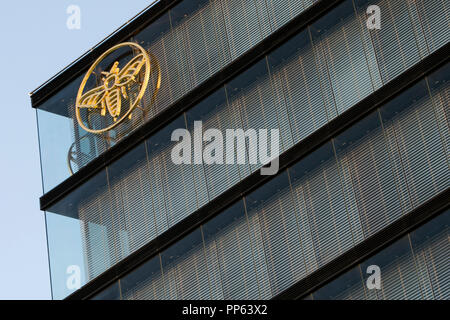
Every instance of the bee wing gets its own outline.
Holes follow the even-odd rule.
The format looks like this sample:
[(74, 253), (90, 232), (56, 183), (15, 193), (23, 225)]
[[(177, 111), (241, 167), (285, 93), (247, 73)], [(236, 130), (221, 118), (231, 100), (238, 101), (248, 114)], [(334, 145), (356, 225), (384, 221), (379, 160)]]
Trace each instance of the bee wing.
[(105, 90), (104, 86), (99, 86), (95, 88), (88, 91), (81, 96), (78, 103), (78, 107), (81, 108), (99, 108), (103, 107), (101, 105), (102, 101), (105, 97)]
[(111, 116), (111, 117), (115, 118), (119, 116), (121, 111), (121, 99), (120, 90), (121, 89), (117, 88), (115, 89), (110, 91), (105, 100), (107, 108)]
[(129, 61), (122, 69), (119, 73), (119, 82), (118, 86), (124, 86), (128, 84), (132, 81), (133, 81), (140, 71), (145, 63), (145, 61), (144, 54), (141, 53)]

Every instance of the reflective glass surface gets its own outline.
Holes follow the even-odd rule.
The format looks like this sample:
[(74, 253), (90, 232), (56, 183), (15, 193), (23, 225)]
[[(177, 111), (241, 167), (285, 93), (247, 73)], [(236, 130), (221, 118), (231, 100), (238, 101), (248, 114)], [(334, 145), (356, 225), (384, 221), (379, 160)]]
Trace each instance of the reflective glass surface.
[[(309, 7), (314, 1), (304, 0), (291, 2), (287, 4), (269, 0), (265, 1), (205, 0), (184, 0), (150, 24), (137, 32), (128, 39), (141, 45), (152, 54), (159, 64), (161, 75), (161, 87), (154, 102), (151, 102), (157, 79), (157, 73), (152, 71), (147, 91), (133, 117), (105, 134), (93, 134), (85, 132), (77, 123), (75, 116), (75, 101), (80, 83), (84, 74), (75, 79), (38, 107), (38, 118), (44, 193), (57, 185), (115, 144), (138, 127), (162, 111), (184, 95), (247, 51), (286, 22)], [(97, 78), (91, 77), (86, 88), (91, 88), (101, 80), (101, 72), (110, 70), (112, 63), (117, 60), (125, 63), (131, 60), (123, 55), (125, 49), (121, 49), (103, 61), (96, 69)], [(278, 21), (278, 14), (283, 14), (285, 18)], [(72, 153), (74, 159), (69, 160)]]
[[(135, 292), (127, 298), (152, 297), (156, 299), (264, 299), (272, 297), (323, 266), (449, 187), (450, 169), (445, 162), (448, 157), (442, 139), (418, 139), (419, 130), (393, 130), (386, 120), (400, 116), (405, 121), (421, 121), (420, 114), (435, 114), (432, 93), (441, 95), (446, 91), (430, 91), (445, 87), (446, 76), (442, 73), (448, 67), (443, 67), (370, 114), (293, 165), (197, 229), (187, 237), (163, 251), (149, 263), (148, 272), (144, 265), (126, 276), (134, 279), (126, 292)], [(370, 261), (349, 272), (340, 283), (334, 283), (316, 295), (319, 299), (347, 297), (353, 299), (367, 298), (416, 299), (424, 295), (419, 282), (416, 267), (411, 261), (420, 258), (408, 249), (411, 245), (406, 238), (376, 256), (375, 262)], [(387, 273), (383, 295), (365, 291), (358, 277), (366, 281), (366, 268), (374, 263)], [(436, 262), (436, 271), (428, 281), (442, 281), (441, 297), (448, 294), (445, 266), (445, 255), (449, 241), (445, 235), (446, 242), (440, 242), (435, 248), (438, 260), (432, 262), (422, 261), (429, 267)], [(421, 157), (409, 157), (407, 161), (398, 161), (399, 157), (409, 155), (391, 149), (391, 141), (395, 137), (406, 149), (419, 150), (429, 159), (427, 166), (421, 164)], [(425, 170), (438, 171), (443, 177), (433, 181), (433, 176), (423, 176), (421, 180), (409, 175), (407, 167), (418, 165)], [(428, 136), (445, 136), (449, 133), (437, 125), (438, 121), (435, 117), (426, 127)], [(405, 277), (402, 294), (398, 292), (398, 272), (407, 274), (411, 279)], [(390, 262), (396, 256), (406, 261), (391, 270)], [(411, 236), (418, 249), (425, 236)], [(420, 181), (429, 186), (434, 184), (436, 188), (423, 188)], [(433, 152), (427, 151), (431, 145)]]
[[(449, 235), (450, 211), (447, 211), (407, 235), (324, 286), (311, 294), (314, 300), (404, 300), (448, 300), (450, 294), (449, 289), (450, 274), (448, 266), (448, 253), (450, 248)], [(374, 271), (368, 271), (368, 266), (378, 266), (380, 270), (380, 289), (372, 288), (366, 284), (372, 283), (370, 278)]]
[[(379, 108), (305, 157), (235, 205), (199, 228), (192, 239), (161, 253), (150, 267), (139, 269), (146, 281), (131, 277), (127, 286), (122, 287), (122, 298), (163, 298), (264, 299), (277, 294), (449, 187), (448, 64), (430, 75)], [(63, 298), (75, 289), (66, 281), (74, 272), (70, 266), (79, 266), (80, 284), (86, 283), (190, 215), (259, 168), (260, 164), (174, 164), (170, 155), (176, 142), (170, 140), (174, 129), (186, 129), (193, 137), (194, 121), (203, 121), (203, 133), (208, 129), (280, 129), (280, 152), (285, 151), (345, 111), (432, 51), (429, 45), (412, 47), (410, 42), (399, 42), (406, 52), (417, 49), (418, 54), (403, 64), (383, 64), (377, 56), (384, 54), (384, 33), (378, 33), (379, 43), (373, 40), (374, 35), (366, 30), (358, 2), (346, 1), (198, 103), (48, 209), (46, 215), (53, 292), (55, 298)], [(244, 4), (219, 1), (184, 2), (135, 35), (148, 48), (166, 54), (161, 61), (163, 83), (174, 83), (164, 87), (149, 118), (162, 110), (198, 83), (195, 70), (217, 72), (209, 66), (193, 63), (206, 60), (188, 52), (190, 41), (213, 41), (197, 38), (201, 29), (196, 23), (211, 23), (220, 15), (224, 27), (237, 17), (235, 10)], [(92, 159), (117, 142), (119, 135), (103, 138), (71, 140), (74, 134), (82, 136), (77, 124), (62, 106), (78, 88), (79, 78), (40, 107), (38, 115), (44, 190), (48, 191), (69, 176), (68, 164), (77, 171), (77, 161), (67, 162), (68, 150), (74, 150), (76, 160)], [(250, 43), (240, 39), (246, 33), (238, 33), (227, 46), (229, 59), (234, 59)], [(214, 61), (228, 61), (222, 47), (216, 43), (198, 54)], [(405, 30), (411, 33), (416, 26), (403, 17)], [(252, 2), (247, 9), (254, 13), (264, 10)], [(272, 10), (278, 1), (268, 1), (267, 10)], [(255, 23), (264, 16), (250, 15)], [(422, 40), (431, 41), (428, 34), (422, 34)], [(179, 281), (185, 281), (189, 287), (180, 287)], [(256, 151), (246, 147), (245, 154)], [(179, 57), (192, 57), (184, 62)], [(270, 12), (268, 21), (275, 21)], [(434, 43), (443, 43), (438, 36)]]
[[(449, 33), (444, 31), (448, 23), (447, 6), (437, 1), (411, 1), (407, 2), (371, 1), (372, 5), (379, 5), (384, 18), (382, 30), (368, 30), (365, 25), (368, 0), (347, 0), (316, 21), (305, 30), (269, 55), (266, 62), (261, 61), (238, 80), (227, 83), (230, 108), (239, 108), (243, 127), (279, 128), (281, 136), (281, 149), (285, 150), (358, 102), (449, 41)], [(147, 91), (133, 117), (104, 134), (86, 133), (75, 120), (75, 98), (83, 75), (79, 76), (38, 107), (38, 121), (44, 192), (47, 192), (111, 147), (144, 123), (159, 113), (251, 48), (281, 26), (317, 1), (284, 1), (273, 0), (257, 1), (219, 0), (201, 1), (185, 0), (136, 33), (129, 40), (139, 43), (155, 57), (161, 69), (161, 87), (154, 102), (152, 98), (156, 83), (156, 73), (152, 71)], [(113, 60), (127, 62), (133, 54), (119, 51), (98, 66), (97, 74), (109, 69)], [(86, 88), (92, 88), (100, 78), (90, 77)], [(89, 119), (94, 125), (99, 119)], [(269, 70), (263, 65), (268, 64)]]

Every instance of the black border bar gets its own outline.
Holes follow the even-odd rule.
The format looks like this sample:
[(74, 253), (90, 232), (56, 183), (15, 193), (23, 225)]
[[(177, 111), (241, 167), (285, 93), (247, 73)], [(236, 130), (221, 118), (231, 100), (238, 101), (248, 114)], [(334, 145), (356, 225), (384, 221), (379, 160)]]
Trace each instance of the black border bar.
[[(138, 266), (186, 235), (190, 232), (228, 207), (253, 190), (276, 176), (262, 176), (258, 170), (211, 201), (156, 238), (121, 261), (70, 295), (65, 299), (87, 299)], [(449, 44), (436, 51), (397, 77), (321, 128), (280, 155), (280, 171), (295, 163), (367, 115), (375, 109), (394, 97), (433, 71), (446, 63), (450, 57), (450, 44)], [(400, 231), (408, 225), (412, 225), (415, 220), (408, 222), (410, 218), (403, 218), (387, 232), (387, 236)], [(336, 265), (347, 264), (359, 254), (361, 249), (352, 249), (351, 253), (344, 255), (343, 262), (336, 261)], [(337, 273), (336, 269), (333, 264), (330, 271), (320, 271), (326, 275), (316, 276), (319, 280), (313, 283), (322, 282)], [(425, 204), (413, 212), (418, 212), (411, 217), (426, 215), (430, 212)], [(443, 198), (438, 197), (430, 203), (449, 202), (449, 193), (447, 189)], [(298, 286), (301, 289), (292, 289), (296, 296), (300, 296), (306, 289), (302, 281)], [(379, 244), (380, 240), (366, 240), (361, 246), (367, 243)]]
[(134, 19), (127, 23), (122, 27), (95, 47), (87, 52), (74, 62), (52, 78), (33, 91), (30, 95), (32, 107), (36, 108), (72, 80), (83, 72), (88, 69), (95, 59), (112, 46), (116, 44), (124, 41), (131, 36), (138, 30), (143, 28), (158, 18), (162, 14), (182, 0), (161, 0), (144, 11)]
[(287, 300), (300, 299), (304, 297), (330, 282), (358, 264), (380, 251), (423, 224), (442, 213), (450, 206), (450, 187), (419, 207), (383, 229), (354, 247), (290, 287), (271, 299), (278, 300)]
[(76, 188), (91, 177), (119, 158), (148, 137), (203, 99), (254, 63), (285, 42), (290, 38), (306, 27), (316, 19), (340, 3), (345, 0), (322, 0), (301, 13), (295, 18), (263, 40), (260, 43), (232, 62), (226, 67), (218, 72), (167, 108), (112, 147), (100, 155), (67, 179), (43, 195), (40, 199), (40, 209), (45, 210)]

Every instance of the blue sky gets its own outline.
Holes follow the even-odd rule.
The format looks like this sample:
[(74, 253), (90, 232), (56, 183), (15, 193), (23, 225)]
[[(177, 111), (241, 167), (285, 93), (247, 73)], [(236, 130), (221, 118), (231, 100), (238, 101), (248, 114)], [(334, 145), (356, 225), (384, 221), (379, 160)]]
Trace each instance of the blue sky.
[[(0, 286), (0, 299), (51, 299), (44, 215), (39, 209), (39, 198), (42, 192), (37, 133), (35, 113), (30, 104), (29, 93), (95, 45), (154, 1), (148, 0), (119, 1), (93, 0), (38, 0), (2, 1), (0, 12), (0, 26), (1, 42), (0, 59), (2, 74), (0, 78), (0, 110), (1, 114), (0, 137)], [(72, 4), (81, 7), (81, 30), (69, 30), (65, 24), (69, 16), (65, 11)]]

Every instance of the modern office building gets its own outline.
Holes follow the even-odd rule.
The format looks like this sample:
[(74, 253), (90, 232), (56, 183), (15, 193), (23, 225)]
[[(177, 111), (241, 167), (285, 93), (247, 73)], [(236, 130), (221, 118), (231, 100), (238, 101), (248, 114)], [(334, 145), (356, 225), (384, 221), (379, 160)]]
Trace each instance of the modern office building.
[[(162, 0), (148, 8), (31, 94), (32, 105), (37, 113), (43, 187), (40, 207), (45, 212), (53, 299), (450, 299), (449, 231), (450, 179), (449, 75), (450, 4), (436, 0)], [(216, 128), (225, 135), (226, 129), (279, 129), (279, 172), (275, 175), (261, 175), (261, 165), (245, 163), (174, 163), (171, 155), (178, 142), (171, 139), (173, 131), (183, 128), (195, 135), (194, 121), (202, 121), (203, 131)], [(368, 266), (378, 266), (381, 288), (370, 287), (367, 283), (374, 274)], [(381, 30), (366, 23), (377, 18), (373, 5), (380, 7)], [(246, 161), (254, 150), (245, 144)]]

